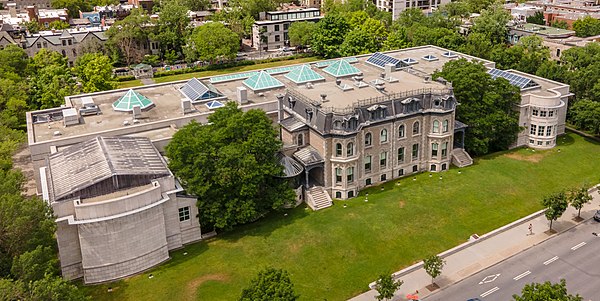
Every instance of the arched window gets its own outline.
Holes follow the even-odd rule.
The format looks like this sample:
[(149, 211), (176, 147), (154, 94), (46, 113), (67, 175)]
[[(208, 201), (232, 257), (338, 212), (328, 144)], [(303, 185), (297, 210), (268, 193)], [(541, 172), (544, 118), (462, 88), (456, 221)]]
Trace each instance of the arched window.
[(297, 139), (297, 144), (298, 146), (302, 146), (304, 144), (303, 141), (303, 134), (298, 134)]
[(67, 51), (63, 50), (61, 51), (63, 56), (66, 56), (66, 52)]
[(380, 142), (383, 143), (387, 142), (387, 129), (382, 129), (380, 133)]
[(561, 51), (562, 50), (558, 49), (556, 51), (556, 56), (559, 57), (560, 57)]
[(413, 130), (412, 128), (413, 135), (416, 135), (420, 133), (420, 125), (418, 121), (417, 121), (413, 123)]
[(400, 125), (398, 129), (398, 137), (400, 138), (404, 138), (405, 136), (405, 127), (404, 125)]
[(336, 146), (336, 157), (338, 157), (342, 156), (342, 145), (341, 143), (337, 143)]
[(439, 133), (439, 121), (437, 120), (436, 119), (433, 123), (433, 133)]
[(347, 145), (347, 156), (349, 157), (354, 155), (354, 147), (353, 142), (349, 142)]
[(448, 132), (449, 128), (449, 122), (448, 120), (444, 120), (443, 123), (443, 130), (444, 134), (446, 132)]
[(365, 146), (371, 146), (372, 142), (372, 134), (370, 133), (366, 133), (365, 138)]

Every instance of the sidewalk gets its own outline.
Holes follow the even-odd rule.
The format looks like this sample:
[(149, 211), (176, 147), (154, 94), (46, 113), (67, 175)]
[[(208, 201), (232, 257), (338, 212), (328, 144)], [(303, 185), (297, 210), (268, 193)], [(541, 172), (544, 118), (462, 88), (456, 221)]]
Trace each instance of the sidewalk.
[[(423, 298), (436, 292), (484, 269), (511, 257), (556, 235), (566, 231), (585, 220), (592, 218), (596, 210), (600, 209), (600, 197), (598, 185), (588, 191), (593, 197), (592, 202), (584, 206), (581, 212), (582, 221), (574, 221), (577, 216), (577, 210), (569, 206), (565, 213), (558, 220), (553, 222), (553, 230), (557, 230), (557, 234), (548, 234), (549, 224), (542, 211), (540, 211), (481, 236), (477, 239), (463, 244), (439, 254), (446, 262), (441, 275), (434, 282), (441, 288), (432, 292), (425, 287), (431, 283), (431, 278), (424, 270), (421, 262), (393, 274), (396, 278), (404, 282), (392, 300), (406, 300), (405, 295), (413, 294), (418, 290), (418, 297)], [(353, 301), (373, 301), (378, 294), (376, 290), (372, 289), (349, 300)], [(533, 235), (529, 235), (528, 224), (532, 225)], [(375, 283), (373, 281), (369, 286), (373, 288)]]

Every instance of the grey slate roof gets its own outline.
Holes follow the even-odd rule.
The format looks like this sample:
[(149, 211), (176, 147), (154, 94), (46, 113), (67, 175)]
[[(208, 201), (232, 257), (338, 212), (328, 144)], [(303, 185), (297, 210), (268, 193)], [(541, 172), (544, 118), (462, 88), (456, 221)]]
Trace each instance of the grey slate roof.
[(307, 128), (308, 126), (303, 122), (292, 116), (280, 121), (280, 125), (284, 127), (287, 130), (291, 132)]
[(460, 121), (456, 120), (455, 119), (454, 129), (456, 130), (466, 128), (469, 126), (465, 124)]
[(48, 161), (49, 189), (52, 200), (57, 200), (114, 176), (133, 176), (138, 175), (159, 177), (171, 175), (167, 165), (149, 139), (142, 137), (97, 137), (97, 138), (74, 145), (49, 156)]

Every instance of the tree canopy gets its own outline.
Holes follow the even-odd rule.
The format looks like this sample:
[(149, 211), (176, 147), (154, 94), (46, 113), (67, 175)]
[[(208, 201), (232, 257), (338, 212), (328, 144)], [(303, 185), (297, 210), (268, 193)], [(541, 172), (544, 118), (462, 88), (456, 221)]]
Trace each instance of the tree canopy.
[(99, 53), (88, 53), (78, 57), (75, 66), (75, 70), (82, 86), (82, 92), (89, 93), (115, 89), (117, 85), (113, 78), (112, 69), (112, 63), (108, 57)]
[(240, 46), (239, 36), (219, 22), (211, 22), (195, 28), (188, 40), (188, 44), (184, 51), (187, 60), (192, 61), (199, 60), (213, 62), (218, 59), (234, 59)]
[(291, 24), (289, 28), (288, 34), (290, 41), (291, 46), (302, 46), (311, 45), (312, 37), (316, 27), (316, 23), (312, 22), (302, 21), (304, 22), (295, 22)]
[(559, 283), (554, 284), (548, 281), (541, 283), (532, 283), (525, 285), (522, 290), (521, 295), (513, 294), (513, 301), (546, 301), (550, 300), (561, 301), (583, 301), (583, 298), (578, 295), (572, 295), (568, 293), (565, 280), (561, 279)]
[(518, 88), (510, 84), (507, 80), (500, 78), (494, 80), (488, 75), (484, 66), (478, 63), (470, 62), (464, 59), (447, 62), (439, 72), (434, 73), (434, 78), (442, 77), (452, 83), (455, 95), (460, 104), (456, 110), (456, 119), (465, 123), (469, 126), (465, 138), (466, 150), (473, 154), (481, 155), (500, 150), (506, 150), (515, 141), (520, 130), (518, 122), (518, 113), (513, 107), (520, 102), (520, 92)]
[(552, 225), (553, 221), (557, 220), (566, 210), (568, 206), (568, 201), (565, 193), (561, 191), (561, 192), (554, 193), (547, 196), (541, 201), (542, 205), (546, 208), (545, 212), (545, 216), (550, 223), (549, 229), (552, 230)]
[(380, 301), (383, 300), (389, 300), (393, 298), (395, 292), (400, 288), (404, 281), (399, 280), (395, 280), (391, 274), (382, 274), (378, 279), (375, 284), (375, 288), (379, 294), (375, 298)]
[(424, 265), (423, 266), (428, 275), (432, 276), (432, 284), (434, 280), (434, 279), (440, 275), (445, 264), (445, 262), (443, 259), (436, 255), (432, 255), (430, 256), (429, 256), (423, 260)]
[(31, 102), (34, 107), (45, 109), (59, 106), (64, 103), (64, 97), (75, 94), (75, 83), (71, 70), (68, 66), (67, 58), (56, 52), (44, 48), (37, 52), (31, 61), (30, 66), (30, 94)]
[(346, 34), (350, 31), (350, 26), (345, 17), (336, 12), (325, 15), (318, 23), (313, 35), (311, 47), (314, 53), (327, 58), (337, 57), (341, 55), (340, 52), (339, 46), (344, 42)]
[(142, 9), (132, 9), (129, 15), (122, 20), (116, 22), (107, 30), (106, 34), (108, 38), (107, 44), (117, 56), (123, 59), (128, 66), (141, 61), (145, 53), (141, 45), (148, 42), (149, 32), (147, 26), (150, 22), (150, 18), (145, 13)]
[(155, 40), (159, 42), (162, 54), (174, 52), (177, 57), (182, 53), (182, 49), (186, 42), (186, 40), (190, 33), (189, 25), (190, 21), (187, 14), (188, 10), (187, 5), (189, 1), (179, 0), (172, 0), (164, 1), (161, 1), (161, 7), (158, 20), (155, 25), (154, 31), (150, 36)]
[(239, 301), (294, 301), (298, 299), (299, 295), (295, 293), (293, 284), (290, 279), (288, 272), (284, 270), (270, 267), (259, 272), (257, 276), (251, 280), (250, 285), (242, 291)]
[(229, 102), (225, 107), (218, 109), (208, 117), (209, 124), (203, 125), (193, 122), (179, 130), (165, 150), (170, 159), (169, 167), (182, 181), (188, 192), (198, 196), (198, 204), (201, 221), (213, 224), (218, 228), (228, 228), (255, 220), (269, 211), (275, 209), (294, 199), (294, 195), (287, 182), (277, 177), (283, 176), (283, 168), (278, 162), (276, 155), (281, 147), (281, 143), (271, 121), (263, 110), (241, 111), (234, 102)]
[(579, 37), (586, 37), (598, 35), (600, 34), (600, 20), (597, 19), (590, 16), (585, 16), (585, 17), (577, 20), (573, 22), (572, 27), (575, 32), (575, 35)]
[(500, 44), (505, 42), (507, 38), (508, 29), (506, 25), (511, 19), (510, 14), (500, 5), (495, 4), (481, 11), (481, 15), (473, 20), (474, 23), (471, 29), (472, 33), (481, 33), (487, 37), (493, 44)]

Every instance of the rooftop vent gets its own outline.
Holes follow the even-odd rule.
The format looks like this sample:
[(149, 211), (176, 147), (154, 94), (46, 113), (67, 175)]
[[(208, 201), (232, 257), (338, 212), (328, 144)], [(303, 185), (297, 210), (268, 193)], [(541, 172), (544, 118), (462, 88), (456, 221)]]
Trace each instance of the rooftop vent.
[(79, 117), (75, 108), (69, 108), (67, 109), (63, 109), (62, 112), (64, 124), (64, 126), (76, 125), (79, 124)]
[(327, 101), (326, 97), (327, 99), (327, 94), (323, 94), (325, 93), (321, 94), (320, 94), (322, 101), (322, 102), (326, 102)]
[(141, 106), (137, 105), (133, 105), (132, 109), (133, 115), (133, 120), (138, 119), (142, 117), (141, 114), (142, 116)]
[(237, 87), (236, 90), (236, 94), (238, 102), (241, 105), (248, 103), (247, 93), (247, 89), (244, 87)]
[(192, 112), (191, 100), (186, 98), (181, 100), (181, 105), (183, 113), (184, 114), (186, 114)]

